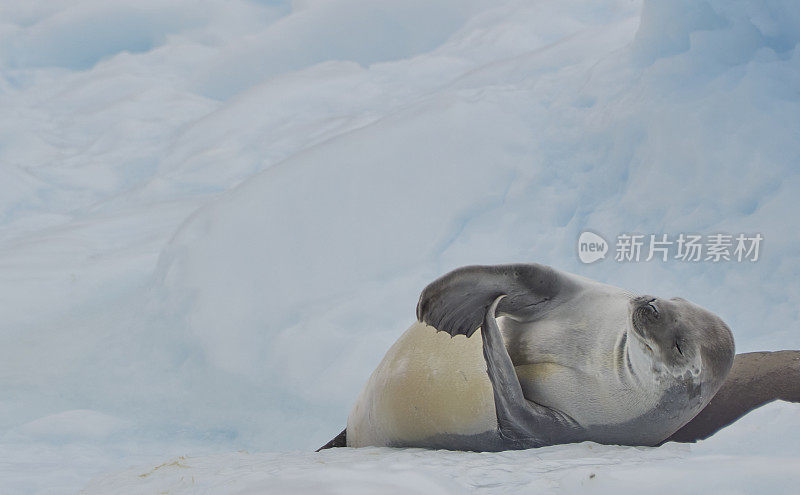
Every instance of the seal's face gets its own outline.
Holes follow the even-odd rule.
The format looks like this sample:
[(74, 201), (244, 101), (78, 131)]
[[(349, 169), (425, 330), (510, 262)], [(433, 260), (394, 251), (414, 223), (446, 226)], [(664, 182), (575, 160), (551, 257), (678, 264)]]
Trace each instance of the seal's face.
[(652, 359), (653, 371), (657, 374), (667, 374), (677, 379), (689, 379), (696, 382), (705, 382), (713, 387), (717, 385), (718, 377), (725, 377), (733, 362), (733, 337), (728, 327), (719, 317), (703, 308), (681, 298), (663, 299), (652, 296), (640, 296), (631, 300), (630, 305), (631, 326), (634, 333)]

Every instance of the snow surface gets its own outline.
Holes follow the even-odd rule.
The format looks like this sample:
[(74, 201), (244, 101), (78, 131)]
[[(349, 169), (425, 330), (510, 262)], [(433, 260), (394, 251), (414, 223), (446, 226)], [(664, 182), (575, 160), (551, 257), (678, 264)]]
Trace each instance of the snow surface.
[(336, 449), (315, 453), (304, 452), (257, 454), (242, 452), (199, 457), (177, 457), (155, 466), (142, 466), (103, 476), (92, 481), (83, 494), (123, 493), (128, 494), (168, 493), (303, 494), (399, 494), (528, 493), (649, 493), (671, 495), (678, 493), (728, 494), (743, 493), (796, 493), (800, 456), (796, 447), (800, 439), (797, 423), (797, 405), (777, 401), (745, 417), (740, 424), (696, 445), (670, 443), (658, 448), (604, 446), (589, 442), (521, 451), (493, 453), (474, 453), (386, 448)]
[[(230, 0), (6, 1), (0, 1), (0, 391), (0, 486), (4, 493), (69, 493), (81, 488), (95, 475), (129, 465), (159, 465), (171, 456), (315, 449), (341, 430), (355, 396), (388, 347), (410, 325), (420, 288), (443, 272), (464, 264), (537, 261), (636, 291), (687, 298), (719, 313), (735, 332), (739, 351), (798, 348), (800, 138), (800, 6), (792, 0), (517, 0)], [(761, 233), (765, 240), (757, 263), (579, 263), (574, 243), (585, 228), (613, 237), (620, 233)], [(538, 456), (554, 456), (538, 469), (554, 473), (593, 454), (630, 463), (641, 450), (581, 445), (510, 455), (443, 454), (442, 462), (532, 462)], [(797, 456), (797, 442), (780, 458), (785, 435), (774, 435), (758, 464), (730, 444), (731, 479), (747, 490)], [(230, 470), (335, 462), (337, 453), (304, 454), (222, 455)], [(677, 476), (696, 451), (673, 445), (644, 454), (654, 477)], [(320, 481), (353, 474), (345, 459), (383, 459), (387, 463), (439, 453), (372, 451), (341, 454), (343, 464), (319, 474)], [(217, 457), (191, 457), (204, 478)], [(412, 478), (402, 470), (374, 482), (394, 485)], [(788, 425), (800, 424), (793, 404), (780, 409)], [(451, 491), (451, 478), (414, 478)]]

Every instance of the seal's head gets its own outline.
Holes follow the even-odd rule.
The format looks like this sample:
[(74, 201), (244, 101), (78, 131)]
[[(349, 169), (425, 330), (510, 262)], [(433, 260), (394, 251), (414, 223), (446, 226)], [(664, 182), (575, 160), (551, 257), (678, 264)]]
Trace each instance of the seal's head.
[(724, 380), (733, 363), (734, 352), (734, 342), (730, 329), (718, 316), (703, 308), (681, 298), (674, 298), (667, 300), (648, 295), (633, 298), (630, 303), (631, 327), (646, 355), (650, 356), (654, 372), (658, 375), (670, 375), (676, 379), (687, 380), (710, 387), (715, 392)]

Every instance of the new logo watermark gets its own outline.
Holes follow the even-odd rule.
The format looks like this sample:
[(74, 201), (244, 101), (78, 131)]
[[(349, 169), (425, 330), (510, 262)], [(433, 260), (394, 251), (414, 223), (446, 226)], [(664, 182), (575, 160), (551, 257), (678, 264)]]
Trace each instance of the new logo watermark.
[(591, 263), (605, 258), (605, 256), (608, 251), (608, 243), (599, 235), (593, 232), (585, 231), (580, 234), (578, 241), (578, 255), (580, 260), (584, 263)]
[[(614, 247), (614, 260), (618, 262), (632, 262), (658, 260), (665, 262), (672, 259), (684, 262), (754, 262), (759, 259), (761, 243), (763, 238), (762, 234), (728, 234), (718, 233), (706, 235), (681, 233), (676, 235), (663, 234), (642, 234), (624, 233), (617, 235)], [(583, 231), (578, 238), (578, 255), (581, 263), (592, 263), (605, 258), (610, 246), (603, 237), (593, 231)]]

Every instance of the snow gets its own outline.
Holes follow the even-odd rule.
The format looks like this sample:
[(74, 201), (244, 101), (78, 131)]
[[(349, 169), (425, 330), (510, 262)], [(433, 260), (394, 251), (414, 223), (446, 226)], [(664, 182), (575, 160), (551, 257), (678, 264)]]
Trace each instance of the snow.
[[(741, 438), (754, 457), (734, 442), (716, 459), (708, 450), (717, 437), (695, 447), (669, 446), (652, 451), (582, 444), (531, 452), (487, 455), (376, 450), (307, 454), (340, 431), (358, 391), (390, 345), (412, 321), (418, 292), (432, 279), (457, 265), (536, 261), (636, 291), (687, 298), (719, 313), (735, 332), (738, 352), (800, 347), (797, 191), (800, 187), (800, 8), (791, 0), (417, 1), (361, 0), (249, 1), (0, 1), (0, 377), (0, 485), (6, 493), (70, 493), (96, 476), (131, 465), (158, 465), (186, 456), (207, 487), (228, 479), (212, 466), (253, 471), (235, 489), (263, 489), (257, 483), (333, 482), (351, 478), (368, 490), (373, 483), (446, 492), (461, 488), (458, 479), (419, 469), (412, 459), (463, 473), (471, 461), (483, 466), (486, 482), (518, 487), (491, 467), (508, 465), (568, 491), (585, 481), (578, 465), (594, 470), (595, 457), (620, 460), (604, 473), (627, 473), (645, 455), (650, 476), (667, 481), (679, 468), (700, 479), (704, 470), (730, 469), (724, 487), (746, 489), (768, 480), (797, 480), (781, 468), (796, 461), (797, 451), (782, 433), (764, 444), (740, 422), (723, 433)], [(579, 263), (574, 244), (584, 229), (612, 238), (619, 233), (762, 233), (762, 257), (756, 263), (614, 262), (612, 256), (588, 266)], [(787, 433), (797, 424), (795, 405), (780, 405), (764, 412), (779, 415)], [(267, 473), (294, 465), (303, 480), (268, 477)], [(596, 485), (635, 482), (634, 473), (618, 482), (598, 472)], [(184, 468), (163, 468), (146, 482), (173, 483), (160, 475)], [(126, 476), (109, 475), (97, 483), (128, 483)], [(364, 474), (381, 465), (385, 478)], [(318, 458), (332, 465), (315, 473)]]
[[(242, 494), (259, 493), (338, 494), (385, 493), (389, 494), (538, 493), (627, 493), (645, 491), (656, 494), (693, 493), (795, 493), (800, 458), (796, 448), (800, 436), (797, 431), (797, 405), (777, 401), (745, 417), (737, 427), (722, 431), (718, 436), (694, 445), (669, 443), (657, 448), (604, 446), (589, 442), (527, 450), (495, 453), (474, 453), (384, 448), (336, 449), (315, 453), (303, 452), (254, 454), (241, 452), (198, 457), (179, 456), (154, 466), (140, 466), (96, 478), (84, 490), (85, 495), (111, 493), (221, 493)], [(776, 451), (766, 445), (792, 445)]]

